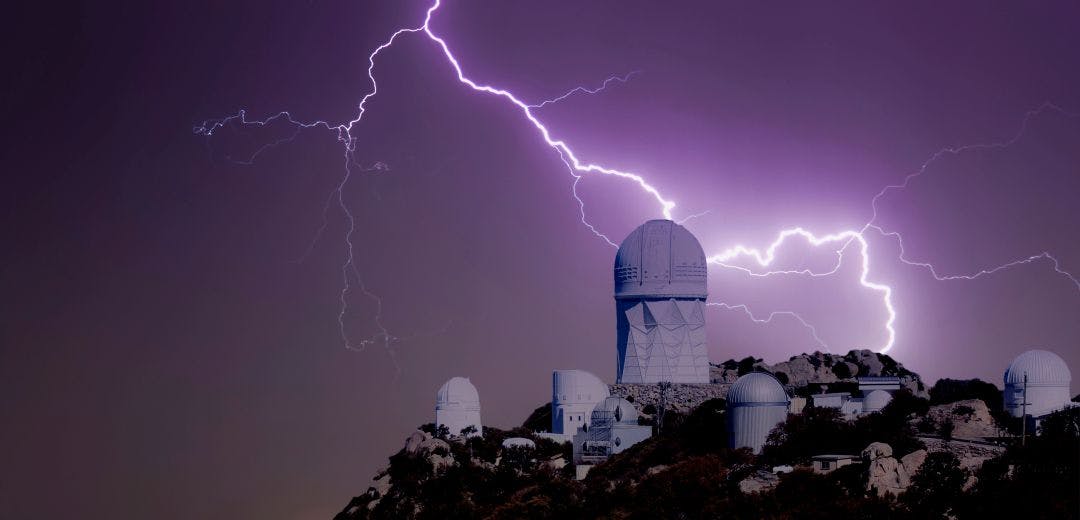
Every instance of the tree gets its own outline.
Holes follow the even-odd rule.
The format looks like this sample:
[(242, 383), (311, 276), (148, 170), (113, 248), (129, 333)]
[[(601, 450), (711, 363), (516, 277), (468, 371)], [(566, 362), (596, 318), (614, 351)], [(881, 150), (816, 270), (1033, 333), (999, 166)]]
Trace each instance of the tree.
[(951, 418), (947, 418), (939, 425), (939, 431), (943, 439), (947, 441), (951, 441), (953, 437), (953, 433), (955, 428), (955, 425)]
[(738, 375), (740, 376), (744, 375), (753, 371), (755, 363), (761, 361), (761, 359), (756, 359), (751, 356), (747, 356), (749, 357), (744, 358), (738, 362)]
[(775, 427), (769, 435), (761, 457), (767, 464), (783, 464), (808, 462), (811, 456), (822, 453), (854, 453), (866, 446), (856, 441), (854, 426), (842, 419), (839, 410), (833, 408), (817, 407), (808, 407), (800, 415), (789, 415), (785, 421)]
[(903, 502), (917, 518), (946, 518), (959, 503), (968, 474), (960, 465), (959, 460), (952, 452), (935, 452), (929, 454), (920, 468), (913, 478), (911, 484), (902, 496)]
[(939, 379), (929, 391), (931, 405), (946, 404), (969, 399), (981, 399), (991, 411), (1003, 408), (1003, 398), (1001, 390), (993, 384), (977, 379), (962, 380), (946, 379)]

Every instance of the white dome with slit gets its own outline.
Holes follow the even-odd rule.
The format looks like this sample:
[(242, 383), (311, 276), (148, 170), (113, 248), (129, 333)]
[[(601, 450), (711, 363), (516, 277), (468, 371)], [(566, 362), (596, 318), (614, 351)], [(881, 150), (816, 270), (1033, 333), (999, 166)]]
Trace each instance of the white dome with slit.
[(623, 398), (611, 395), (596, 405), (592, 412), (592, 423), (597, 424), (598, 422), (605, 423), (637, 424), (639, 415), (632, 403)]
[(480, 405), (478, 391), (468, 378), (460, 377), (454, 377), (444, 383), (437, 393), (437, 400), (436, 405), (437, 409), (453, 409), (480, 410)]
[(591, 412), (597, 404), (609, 396), (609, 386), (592, 373), (582, 370), (557, 370), (553, 372), (551, 409), (552, 413), (552, 422), (551, 429), (552, 433), (573, 435), (580, 427), (587, 425), (591, 422)]
[(705, 298), (707, 291), (707, 266), (705, 254), (698, 240), (684, 227), (670, 220), (650, 220), (635, 229), (621, 243), (616, 256), (614, 270), (616, 298), (655, 297), (680, 297)]
[(751, 372), (740, 377), (730, 388), (726, 397), (728, 405), (759, 404), (780, 404), (787, 405), (789, 398), (783, 386), (775, 376), (764, 372)]
[(749, 448), (755, 453), (760, 453), (767, 440), (769, 434), (775, 426), (786, 421), (790, 400), (784, 387), (772, 374), (761, 372), (754, 372), (741, 376), (730, 388), (727, 395), (728, 418), (727, 423), (729, 448)]
[(1006, 370), (1003, 378), (1005, 387), (1003, 397), (1005, 410), (1013, 417), (1020, 417), (1026, 414), (1033, 417), (1040, 417), (1066, 407), (1070, 401), (1071, 372), (1062, 358), (1053, 352), (1035, 349), (1024, 352), (1015, 358)]
[(468, 378), (460, 377), (453, 377), (441, 386), (437, 392), (435, 409), (436, 415), (436, 426), (446, 426), (450, 434), (455, 436), (459, 435), (471, 426), (473, 430), (470, 436), (479, 436), (482, 432), (480, 413), (481, 408), (478, 391)]

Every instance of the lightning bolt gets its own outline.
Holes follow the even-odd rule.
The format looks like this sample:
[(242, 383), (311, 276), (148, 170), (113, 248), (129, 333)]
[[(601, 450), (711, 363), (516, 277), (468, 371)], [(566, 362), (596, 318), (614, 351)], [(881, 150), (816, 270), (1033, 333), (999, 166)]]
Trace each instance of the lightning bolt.
[(537, 109), (542, 108), (547, 105), (557, 103), (579, 93), (592, 95), (597, 94), (607, 89), (610, 83), (617, 82), (625, 84), (633, 76), (640, 73), (640, 71), (632, 71), (622, 76), (612, 76), (604, 80), (599, 87), (592, 89), (580, 86), (576, 87), (557, 97), (540, 102), (540, 103), (528, 105), (530, 109)]
[(1080, 279), (1062, 268), (1059, 260), (1049, 252), (1045, 251), (994, 267), (978, 269), (975, 273), (944, 275), (940, 274), (934, 266), (927, 262), (908, 259), (904, 248), (902, 236), (897, 232), (889, 231), (875, 224), (878, 218), (878, 202), (891, 191), (906, 189), (912, 181), (924, 175), (933, 163), (946, 156), (957, 156), (967, 152), (1003, 149), (1013, 146), (1026, 134), (1032, 119), (1047, 112), (1054, 112), (1069, 118), (1078, 118), (1080, 114), (1068, 111), (1052, 103), (1047, 102), (1036, 108), (1025, 112), (1018, 129), (1012, 137), (1007, 140), (988, 143), (978, 143), (955, 147), (943, 148), (931, 156), (914, 172), (905, 176), (901, 183), (885, 186), (871, 199), (872, 217), (864, 226), (862, 230), (872, 229), (887, 237), (892, 237), (896, 239), (901, 252), (899, 260), (908, 265), (925, 269), (936, 281), (972, 280), (1010, 268), (1028, 264), (1041, 260), (1050, 261), (1055, 272), (1067, 278), (1080, 290)]
[(771, 324), (776, 317), (783, 316), (788, 316), (796, 320), (805, 328), (809, 331), (811, 335), (820, 347), (828, 349), (826, 343), (819, 336), (816, 327), (804, 319), (797, 313), (793, 311), (773, 311), (765, 318), (758, 318), (747, 305), (743, 304), (733, 305), (721, 302), (707, 302), (705, 306), (722, 308), (723, 309), (743, 312), (749, 319), (755, 323), (764, 325)]
[[(379, 91), (374, 71), (377, 57), (400, 37), (421, 34), (436, 45), (452, 68), (458, 81), (475, 91), (500, 98), (514, 105), (537, 132), (542, 141), (558, 155), (572, 177), (571, 195), (577, 203), (583, 225), (609, 245), (618, 248), (617, 244), (587, 221), (584, 202), (577, 192), (578, 183), (588, 174), (612, 176), (634, 183), (657, 203), (664, 218), (672, 219), (675, 202), (667, 198), (641, 175), (581, 160), (566, 142), (555, 137), (533, 111), (579, 94), (597, 94), (614, 82), (625, 83), (637, 72), (607, 78), (598, 88), (576, 87), (558, 97), (531, 104), (525, 102), (507, 90), (479, 83), (467, 77), (446, 41), (432, 30), (431, 21), (443, 0), (436, 0), (427, 10), (422, 24), (416, 27), (399, 29), (369, 54), (367, 72), (371, 87), (358, 104), (356, 116), (347, 122), (334, 124), (324, 121), (299, 121), (286, 110), (262, 120), (249, 120), (243, 110), (232, 116), (203, 122), (193, 128), (194, 133), (210, 140), (219, 130), (233, 125), (265, 127), (277, 123), (291, 125), (293, 131), (288, 135), (265, 144), (245, 159), (233, 162), (250, 165), (265, 151), (292, 141), (305, 129), (322, 128), (334, 134), (343, 146), (345, 174), (327, 199), (323, 224), (316, 236), (316, 241), (326, 226), (325, 215), (333, 203), (346, 217), (346, 258), (342, 268), (344, 282), (340, 297), (341, 305), (338, 319), (342, 338), (347, 348), (361, 350), (372, 344), (383, 343), (387, 348), (403, 339), (391, 333), (382, 323), (382, 300), (364, 286), (355, 262), (353, 238), (356, 226), (355, 218), (345, 202), (343, 192), (353, 173), (356, 140), (351, 131), (366, 114), (367, 104)], [(1044, 259), (1052, 262), (1055, 270), (1070, 279), (1080, 290), (1080, 281), (1062, 268), (1058, 260), (1046, 252), (967, 275), (942, 275), (929, 263), (906, 259), (899, 233), (888, 231), (875, 224), (878, 217), (877, 202), (891, 191), (905, 189), (912, 180), (924, 174), (930, 165), (942, 156), (975, 150), (1007, 147), (1019, 140), (1026, 130), (1029, 119), (1045, 110), (1064, 111), (1053, 105), (1048, 104), (1026, 114), (1020, 131), (1009, 141), (942, 149), (933, 155), (915, 172), (906, 176), (901, 183), (884, 187), (871, 201), (873, 217), (860, 228), (820, 236), (800, 227), (782, 230), (764, 251), (739, 245), (709, 257), (707, 262), (721, 268), (734, 269), (753, 277), (781, 275), (829, 276), (837, 272), (849, 247), (856, 243), (861, 261), (859, 285), (880, 294), (888, 316), (884, 325), (888, 340), (878, 348), (883, 352), (890, 350), (896, 341), (896, 311), (892, 302), (892, 287), (870, 280), (870, 258), (866, 232), (871, 229), (885, 236), (897, 238), (901, 251), (900, 260), (909, 265), (927, 269), (936, 280), (971, 280), (1003, 270)], [(776, 251), (789, 239), (801, 239), (816, 247), (835, 244), (836, 266), (820, 273), (810, 270), (768, 270), (776, 258)], [(376, 304), (375, 322), (378, 331), (366, 340), (350, 341), (345, 324), (348, 312), (348, 298), (355, 277), (357, 290)], [(755, 323), (768, 324), (780, 316), (789, 316), (800, 322), (821, 346), (827, 347), (812, 324), (793, 311), (773, 311), (765, 318), (759, 318), (744, 304), (709, 302), (708, 306), (744, 312)], [(745, 257), (757, 264), (756, 268), (746, 267), (736, 261)], [(702, 216), (704, 212), (686, 217), (682, 222)]]
[[(707, 258), (707, 262), (724, 268), (739, 270), (752, 277), (764, 277), (778, 275), (806, 275), (816, 277), (828, 276), (836, 273), (842, 264), (843, 253), (851, 243), (858, 243), (862, 262), (859, 282), (864, 287), (881, 293), (883, 303), (889, 315), (884, 326), (888, 335), (887, 342), (879, 349), (882, 353), (887, 352), (895, 344), (896, 332), (894, 325), (896, 318), (896, 312), (892, 302), (892, 288), (886, 285), (869, 281), (870, 266), (869, 245), (861, 231), (849, 230), (819, 237), (801, 227), (781, 231), (776, 238), (764, 251), (739, 245)], [(815, 272), (809, 269), (797, 270), (773, 270), (758, 272), (753, 269), (729, 262), (740, 257), (751, 257), (759, 267), (766, 268), (772, 265), (776, 258), (776, 251), (791, 237), (800, 237), (815, 247), (836, 243), (841, 244), (835, 251), (838, 258), (834, 268), (824, 272)], [(791, 315), (813, 331), (814, 338), (824, 347), (828, 348), (817, 334), (816, 329), (801, 316), (791, 311), (781, 313)], [(766, 320), (758, 320), (745, 305), (737, 305), (719, 304), (724, 308), (742, 308), (757, 323), (768, 323), (776, 313), (772, 315)]]
[[(1045, 103), (1036, 109), (1025, 112), (1018, 130), (1009, 140), (943, 148), (933, 154), (914, 172), (905, 176), (901, 183), (885, 186), (871, 199), (872, 217), (861, 228), (819, 237), (801, 228), (794, 228), (781, 231), (776, 238), (764, 251), (743, 246), (736, 246), (706, 259), (710, 263), (721, 267), (739, 270), (750, 276), (761, 277), (776, 275), (805, 275), (817, 277), (835, 274), (842, 264), (844, 251), (854, 242), (859, 244), (862, 266), (859, 281), (863, 287), (880, 292), (888, 315), (885, 325), (889, 338), (879, 351), (883, 353), (888, 352), (895, 343), (896, 335), (894, 325), (897, 315), (891, 299), (892, 289), (886, 285), (872, 282), (868, 279), (870, 266), (869, 247), (864, 234), (869, 230), (874, 230), (883, 236), (895, 238), (900, 248), (899, 260), (904, 264), (925, 269), (937, 281), (973, 280), (1005, 270), (1041, 260), (1049, 261), (1055, 271), (1068, 279), (1080, 290), (1080, 279), (1061, 267), (1060, 261), (1047, 251), (992, 267), (979, 269), (975, 273), (942, 275), (930, 262), (910, 260), (907, 256), (902, 237), (898, 232), (886, 230), (875, 223), (878, 218), (878, 202), (891, 191), (906, 189), (913, 180), (925, 174), (931, 165), (943, 157), (959, 155), (967, 152), (1008, 148), (1016, 143), (1026, 134), (1031, 120), (1045, 112), (1053, 111), (1074, 119), (1080, 115), (1065, 110), (1051, 103)], [(799, 237), (816, 247), (832, 243), (841, 243), (840, 247), (836, 249), (837, 262), (829, 271), (815, 272), (811, 270), (769, 270), (761, 272), (728, 262), (744, 256), (755, 260), (758, 267), (767, 268), (775, 261), (777, 249), (792, 237)], [(744, 310), (756, 323), (768, 323), (773, 317), (763, 320), (755, 318), (746, 306), (721, 304), (723, 308)], [(797, 314), (785, 310), (784, 314), (792, 314), (805, 326), (809, 326), (808, 322)], [(827, 348), (811, 326), (816, 340)]]

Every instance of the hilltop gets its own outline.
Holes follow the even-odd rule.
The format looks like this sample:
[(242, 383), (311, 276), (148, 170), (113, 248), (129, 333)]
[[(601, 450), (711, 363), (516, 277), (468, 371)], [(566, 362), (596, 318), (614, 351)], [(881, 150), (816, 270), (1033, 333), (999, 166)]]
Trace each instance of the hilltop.
[[(541, 405), (521, 427), (506, 430), (484, 426), (482, 437), (460, 438), (447, 436), (429, 423), (412, 433), (367, 490), (351, 500), (336, 520), (379, 518), (758, 518), (990, 518), (1013, 515), (1030, 518), (1076, 518), (1079, 505), (1077, 463), (1080, 458), (1080, 408), (1067, 409), (1044, 420), (1040, 434), (1022, 446), (1006, 433), (1015, 426), (1001, 412), (1000, 391), (985, 381), (941, 379), (932, 389), (924, 386), (919, 376), (883, 355), (854, 350), (844, 355), (806, 353), (771, 366), (753, 358), (713, 365), (713, 385), (671, 385), (670, 405), (659, 426), (648, 385), (613, 385), (613, 393), (625, 393), (643, 413), (639, 421), (654, 427), (654, 435), (594, 467), (583, 481), (575, 480), (570, 444), (559, 444), (534, 433), (550, 423), (549, 406)], [(768, 371), (785, 381), (791, 394), (842, 389), (858, 376), (900, 376), (904, 387), (882, 411), (844, 419), (836, 409), (810, 407), (774, 428), (761, 454), (727, 448), (726, 403), (721, 395), (741, 372)], [(811, 457), (825, 453), (853, 455), (856, 463), (822, 474), (811, 469)], [(529, 438), (536, 447), (502, 447), (509, 437)]]

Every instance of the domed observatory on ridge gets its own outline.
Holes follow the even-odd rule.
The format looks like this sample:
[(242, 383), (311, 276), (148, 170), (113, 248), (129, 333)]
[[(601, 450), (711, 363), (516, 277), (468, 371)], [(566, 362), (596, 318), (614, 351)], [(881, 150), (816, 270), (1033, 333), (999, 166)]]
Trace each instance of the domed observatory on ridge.
[(1063, 359), (1053, 352), (1042, 350), (1029, 350), (1016, 357), (1005, 371), (1003, 398), (1005, 411), (1013, 417), (1029, 416), (1038, 422), (1040, 418), (1071, 405), (1070, 393), (1071, 373)]
[(685, 228), (669, 220), (651, 220), (632, 231), (621, 243), (614, 262), (614, 296), (616, 304), (617, 334), (617, 383), (653, 384), (661, 382), (709, 384), (709, 367), (705, 333), (704, 306), (707, 293), (707, 267), (705, 254), (698, 240)]
[(573, 437), (573, 461), (579, 465), (587, 465), (602, 462), (611, 455), (619, 453), (650, 437), (652, 433), (652, 426), (638, 424), (639, 414), (630, 402), (620, 397), (610, 396), (598, 403), (591, 412), (589, 424), (581, 427)]
[(738, 378), (728, 391), (727, 398), (728, 415), (727, 422), (729, 447), (734, 449), (748, 447), (756, 454), (761, 452), (769, 434), (775, 426), (785, 421), (788, 413), (790, 400), (782, 384), (773, 375), (762, 372), (752, 372)]
[(555, 370), (553, 374), (553, 382), (551, 408), (552, 416), (551, 433), (570, 436), (583, 426), (589, 424), (591, 420), (591, 413), (595, 406), (609, 396), (608, 386), (596, 376), (586, 371), (580, 370)]
[(454, 377), (449, 380), (438, 390), (436, 398), (435, 417), (436, 427), (446, 426), (450, 434), (454, 436), (460, 436), (465, 429), (471, 426), (475, 429), (468, 435), (479, 436), (483, 433), (480, 414), (480, 403), (477, 390), (467, 377)]

